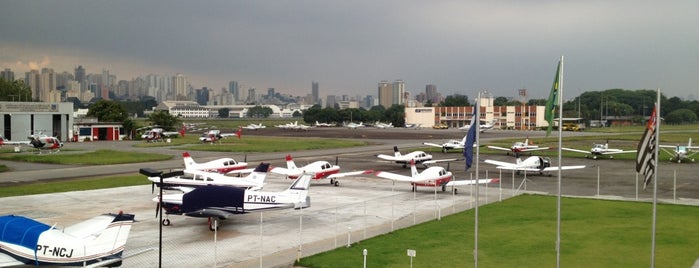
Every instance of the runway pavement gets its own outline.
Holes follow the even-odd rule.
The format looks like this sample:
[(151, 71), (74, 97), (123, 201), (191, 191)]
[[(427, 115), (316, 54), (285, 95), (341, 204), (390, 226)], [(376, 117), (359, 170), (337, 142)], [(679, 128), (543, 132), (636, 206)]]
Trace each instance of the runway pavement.
[[(296, 257), (310, 255), (376, 235), (455, 212), (471, 208), (474, 204), (473, 187), (462, 187), (456, 195), (445, 192), (434, 192), (432, 188), (419, 188), (418, 193), (412, 193), (410, 185), (390, 182), (373, 176), (340, 179), (340, 187), (334, 187), (324, 180), (313, 182), (310, 193), (312, 207), (302, 210), (288, 210), (240, 215), (223, 223), (218, 233), (208, 232), (206, 219), (172, 216), (172, 225), (163, 228), (163, 267), (194, 267), (211, 266), (228, 267), (288, 267)], [(155, 205), (150, 186), (135, 186), (111, 189), (1, 198), (0, 214), (15, 214), (28, 216), (59, 227), (69, 225), (101, 213), (121, 211), (135, 214), (138, 221), (134, 226), (127, 245), (127, 255), (145, 248), (158, 247), (159, 222), (155, 217)], [(588, 165), (586, 169), (563, 172), (562, 195), (648, 201), (652, 196), (650, 191), (642, 191), (642, 184), (637, 184), (634, 161), (563, 158), (563, 165)], [(68, 167), (10, 163), (14, 171), (2, 174), (2, 183), (11, 183), (81, 176), (135, 172), (142, 167), (163, 169), (180, 167), (182, 150), (170, 148), (145, 149), (128, 146), (131, 142), (95, 142), (91, 143), (70, 143), (66, 145), (85, 149), (110, 148), (125, 150), (154, 150), (176, 156), (174, 160), (158, 162), (107, 166), (103, 167), (77, 166)], [(344, 171), (370, 169), (409, 174), (408, 170), (399, 165), (377, 161), (374, 155), (378, 153), (391, 154), (394, 144), (406, 149), (419, 147), (422, 141), (441, 142), (445, 139), (380, 139), (372, 140), (376, 145), (358, 148), (304, 151), (291, 153), (298, 165), (321, 159), (334, 162), (336, 158)], [(502, 174), (492, 166), (481, 162), (477, 164), (483, 177), (500, 177), (501, 183), (480, 188), (480, 203), (492, 202), (524, 192), (557, 194), (557, 176), (523, 175)], [(697, 165), (662, 162), (659, 168), (659, 198), (664, 202), (696, 205), (699, 185), (696, 181)], [(261, 161), (282, 165), (285, 152), (248, 155), (204, 152), (189, 152), (198, 160), (204, 161), (231, 155), (240, 162), (244, 156), (251, 165)], [(124, 267), (157, 267), (157, 250), (124, 260)], [(292, 181), (270, 174), (264, 191), (284, 190)], [(476, 168), (466, 171), (463, 162), (446, 163), (457, 179), (468, 179)], [(503, 161), (514, 161), (512, 157), (501, 155), (481, 155), (479, 159), (495, 159)], [(435, 158), (459, 157), (458, 151), (450, 154), (434, 153)], [(499, 132), (483, 138), (499, 138), (507, 135)], [(524, 137), (523, 133), (512, 132), (506, 134)]]

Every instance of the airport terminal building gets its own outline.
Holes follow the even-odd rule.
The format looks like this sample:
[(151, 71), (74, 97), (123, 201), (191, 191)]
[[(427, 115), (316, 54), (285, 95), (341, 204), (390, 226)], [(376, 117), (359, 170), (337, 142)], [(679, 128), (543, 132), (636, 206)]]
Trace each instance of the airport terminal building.
[(54, 103), (40, 102), (0, 102), (0, 133), (6, 139), (14, 141), (18, 141), (27, 140), (29, 135), (38, 134), (43, 134), (56, 137), (61, 140), (65, 140), (73, 135), (73, 102)]
[[(495, 129), (533, 130), (548, 126), (548, 122), (544, 118), (545, 110), (545, 106), (495, 106), (486, 104), (479, 106), (479, 119), (482, 124), (495, 121)], [(451, 128), (457, 128), (469, 125), (474, 115), (474, 106), (449, 107), (405, 107), (405, 120), (406, 124), (418, 124), (422, 127), (429, 128), (438, 124), (444, 124)]]

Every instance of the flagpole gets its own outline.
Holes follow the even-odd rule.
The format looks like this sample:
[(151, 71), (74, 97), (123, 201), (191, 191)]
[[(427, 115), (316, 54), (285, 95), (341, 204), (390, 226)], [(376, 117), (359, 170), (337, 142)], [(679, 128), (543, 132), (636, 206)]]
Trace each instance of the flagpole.
[(563, 82), (562, 78), (563, 74), (563, 64), (564, 58), (565, 57), (561, 56), (560, 61), (560, 71), (557, 80), (559, 81), (558, 98), (558, 106), (559, 115), (558, 130), (559, 134), (558, 143), (558, 177), (557, 175), (558, 183), (557, 206), (557, 227), (556, 250), (556, 267), (560, 267), (561, 227), (561, 203), (562, 181), (561, 177), (562, 155), (562, 119), (563, 115), (562, 110), (562, 103), (563, 97), (562, 93), (563, 89)]
[(651, 268), (654, 267), (655, 261), (655, 245), (656, 229), (657, 203), (657, 199), (658, 165), (658, 147), (660, 131), (660, 113), (661, 109), (660, 105), (661, 99), (660, 90), (658, 87), (657, 91), (656, 102), (656, 108), (655, 119), (656, 123), (655, 130), (655, 141), (653, 146), (654, 150), (653, 154), (655, 163), (653, 167), (654, 171), (653, 177), (654, 185), (653, 189), (652, 222), (652, 230), (651, 253)]
[[(479, 267), (478, 266), (478, 225), (479, 193), (479, 188), (478, 181), (480, 177), (479, 174), (479, 147), (481, 146), (476, 146), (476, 159), (475, 163), (476, 169), (476, 191), (475, 208), (474, 239), (474, 256), (475, 268)], [(474, 122), (473, 127), (475, 127), (475, 142), (479, 145), (480, 122), (479, 118), (480, 110), (481, 92), (479, 91), (477, 96), (476, 105), (473, 118)]]

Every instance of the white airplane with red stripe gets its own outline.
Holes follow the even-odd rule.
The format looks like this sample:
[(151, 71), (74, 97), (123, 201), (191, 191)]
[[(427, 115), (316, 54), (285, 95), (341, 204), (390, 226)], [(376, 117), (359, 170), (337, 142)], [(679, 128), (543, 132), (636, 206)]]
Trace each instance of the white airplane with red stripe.
[(510, 148), (506, 148), (497, 146), (488, 146), (488, 148), (498, 150), (504, 151), (508, 151), (508, 156), (511, 151), (517, 158), (520, 153), (527, 152), (529, 152), (549, 149), (549, 147), (540, 147), (537, 145), (530, 144), (530, 143), (527, 137), (524, 142), (515, 142)]
[(326, 178), (330, 179), (330, 184), (337, 186), (339, 186), (338, 178), (349, 176), (353, 176), (373, 173), (373, 170), (367, 170), (348, 172), (340, 173), (340, 166), (336, 165), (333, 165), (326, 161), (316, 161), (301, 167), (297, 167), (291, 155), (286, 155), (286, 162), (287, 168), (279, 167), (275, 167), (270, 170), (273, 173), (284, 175), (291, 179), (295, 179), (304, 174), (313, 174), (312, 179), (314, 180), (318, 180)]
[(209, 161), (204, 163), (196, 163), (188, 152), (184, 152), (183, 157), (185, 169), (190, 170), (196, 170), (219, 173), (226, 174), (234, 171), (238, 171), (242, 172), (247, 169), (248, 163), (244, 162), (238, 162), (232, 158), (222, 158), (214, 160)]
[(429, 167), (421, 172), (418, 172), (414, 161), (410, 160), (411, 172), (411, 176), (407, 176), (390, 172), (380, 171), (375, 173), (375, 175), (381, 178), (393, 180), (393, 181), (408, 182), (413, 186), (411, 191), (416, 191), (417, 186), (434, 187), (441, 187), (442, 191), (446, 191), (446, 186), (459, 186), (477, 184), (485, 184), (498, 181), (498, 179), (461, 180), (454, 180), (453, 174), (442, 167), (436, 166)]

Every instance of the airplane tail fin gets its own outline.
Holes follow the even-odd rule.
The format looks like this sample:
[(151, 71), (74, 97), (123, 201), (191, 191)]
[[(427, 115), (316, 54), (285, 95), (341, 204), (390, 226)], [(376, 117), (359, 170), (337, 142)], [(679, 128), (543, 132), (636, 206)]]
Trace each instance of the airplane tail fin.
[(183, 122), (182, 128), (180, 129), (179, 134), (182, 136), (180, 137), (184, 137), (186, 132), (186, 126)]
[(294, 162), (293, 159), (290, 154), (287, 154), (286, 159), (287, 168), (291, 170), (292, 169), (297, 169), (297, 167)]
[(237, 139), (240, 139), (242, 135), (242, 127), (239, 127), (235, 134), (237, 134), (235, 135), (239, 138)]
[(85, 256), (93, 256), (107, 252), (112, 253), (116, 258), (120, 258), (125, 247), (135, 216), (132, 214), (126, 214), (120, 211), (116, 214), (111, 213), (98, 216), (65, 228), (62, 232), (81, 238), (95, 237), (90, 239), (86, 239), (87, 243), (85, 247)]
[(193, 159), (188, 152), (184, 152), (183, 154), (183, 158), (185, 169), (194, 168), (192, 167), (198, 164), (193, 160)]
[(294, 201), (293, 199), (295, 209), (299, 209), (303, 208), (310, 207), (310, 196), (309, 198), (308, 193), (310, 186), (310, 184), (314, 176), (313, 174), (305, 173), (297, 178), (294, 182), (288, 189), (283, 192), (289, 195), (296, 196)]
[(246, 176), (246, 179), (252, 181), (258, 185), (257, 187), (262, 187), (268, 171), (269, 171), (270, 164), (268, 163), (260, 163), (251, 173)]
[(394, 156), (399, 157), (401, 156), (401, 154), (397, 146), (394, 146)]

